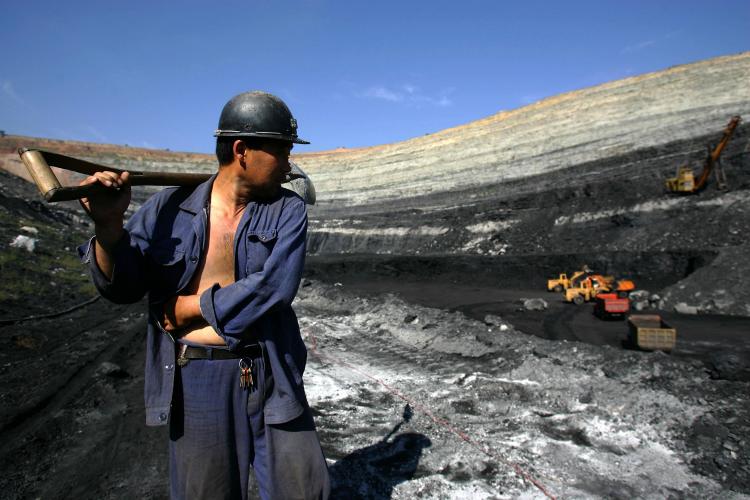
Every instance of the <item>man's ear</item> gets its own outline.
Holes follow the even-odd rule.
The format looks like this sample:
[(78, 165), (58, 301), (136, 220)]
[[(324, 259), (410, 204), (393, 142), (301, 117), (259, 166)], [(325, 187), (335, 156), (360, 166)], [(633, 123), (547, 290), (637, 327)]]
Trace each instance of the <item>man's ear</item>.
[(243, 141), (238, 139), (234, 141), (233, 146), (233, 153), (234, 157), (238, 160), (242, 160), (244, 158), (247, 151), (247, 148)]

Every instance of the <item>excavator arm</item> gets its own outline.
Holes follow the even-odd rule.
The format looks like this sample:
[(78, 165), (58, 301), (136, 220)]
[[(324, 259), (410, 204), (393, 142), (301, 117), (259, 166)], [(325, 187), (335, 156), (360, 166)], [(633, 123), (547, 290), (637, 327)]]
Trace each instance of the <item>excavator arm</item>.
[(741, 119), (740, 116), (734, 116), (730, 121), (724, 131), (722, 139), (720, 141), (713, 150), (708, 154), (701, 173), (695, 183), (693, 191), (696, 192), (704, 188), (707, 182), (709, 176), (715, 167), (722, 153), (732, 136)]

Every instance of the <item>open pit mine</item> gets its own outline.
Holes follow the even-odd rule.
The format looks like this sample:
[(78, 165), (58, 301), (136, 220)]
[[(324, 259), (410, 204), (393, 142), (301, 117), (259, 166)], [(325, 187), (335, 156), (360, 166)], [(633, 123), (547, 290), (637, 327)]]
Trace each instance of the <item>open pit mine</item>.
[[(308, 267), (295, 304), (309, 352), (305, 381), (332, 476), (335, 498), (750, 498), (750, 85), (750, 52), (675, 67), (547, 98), (528, 106), (402, 142), (365, 148), (295, 154), (292, 159), (314, 180), (318, 203), (309, 207)], [(92, 230), (75, 203), (44, 204), (15, 151), (20, 147), (43, 149), (123, 169), (206, 173), (216, 169), (212, 156), (7, 135), (0, 140), (0, 268), (3, 273), (0, 308), (0, 379), (4, 387), (0, 404), (0, 497), (167, 498), (166, 430), (142, 425), (144, 305), (112, 306), (98, 300), (71, 254)], [(665, 182), (682, 174), (700, 186), (675, 193)], [(134, 194), (133, 210), (156, 188), (141, 188)], [(56, 170), (61, 181), (76, 182), (67, 171)], [(619, 299), (627, 309), (612, 309)]]

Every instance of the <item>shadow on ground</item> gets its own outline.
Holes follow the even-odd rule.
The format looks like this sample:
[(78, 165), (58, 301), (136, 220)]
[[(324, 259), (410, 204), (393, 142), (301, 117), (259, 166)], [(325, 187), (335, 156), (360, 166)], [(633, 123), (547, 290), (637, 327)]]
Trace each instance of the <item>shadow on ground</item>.
[(331, 499), (364, 499), (371, 500), (390, 499), (395, 486), (414, 478), (424, 448), (431, 446), (431, 441), (425, 435), (411, 432), (398, 434), (401, 427), (411, 419), (412, 413), (410, 406), (406, 405), (402, 420), (383, 439), (372, 445), (355, 451), (340, 460), (330, 467), (332, 487)]

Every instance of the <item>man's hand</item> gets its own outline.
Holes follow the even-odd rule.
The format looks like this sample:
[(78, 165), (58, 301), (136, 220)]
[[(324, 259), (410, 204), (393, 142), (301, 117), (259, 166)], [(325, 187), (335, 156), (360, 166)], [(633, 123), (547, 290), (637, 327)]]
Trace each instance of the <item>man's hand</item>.
[(123, 234), (123, 219), (131, 198), (131, 192), (128, 172), (117, 173), (109, 171), (101, 171), (82, 180), (78, 185), (83, 186), (97, 183), (105, 188), (101, 192), (80, 200), (81, 206), (95, 223), (96, 245), (96, 261), (99, 268), (108, 279), (112, 279), (114, 265), (113, 256), (113, 250)]
[(199, 295), (180, 295), (173, 297), (164, 304), (163, 309), (162, 325), (167, 332), (174, 332), (192, 324), (201, 321), (205, 322), (201, 314), (199, 302)]
[(121, 222), (131, 199), (131, 192), (128, 172), (117, 173), (109, 171), (101, 171), (82, 180), (79, 184), (81, 186), (94, 184), (98, 183), (108, 189), (87, 198), (82, 198), (80, 202), (84, 209), (96, 224), (107, 225), (114, 223)]

